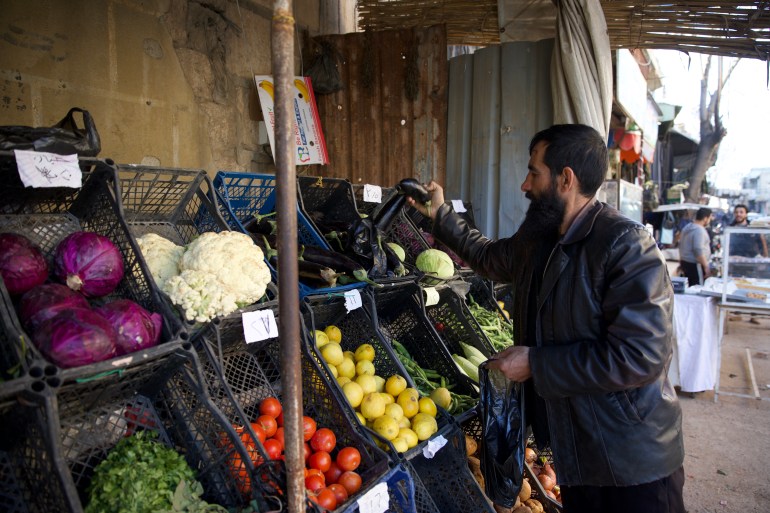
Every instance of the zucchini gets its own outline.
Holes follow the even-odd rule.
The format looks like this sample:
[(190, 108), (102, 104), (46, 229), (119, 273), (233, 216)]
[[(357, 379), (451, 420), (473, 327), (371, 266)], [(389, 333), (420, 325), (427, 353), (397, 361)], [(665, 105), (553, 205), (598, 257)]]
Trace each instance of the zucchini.
[(484, 362), (488, 359), (484, 354), (472, 345), (461, 342), (459, 342), (461, 346), (466, 357), (469, 361), (477, 366)]
[(478, 372), (478, 366), (475, 366), (469, 361), (465, 358), (456, 354), (451, 354), (452, 357), (458, 367), (462, 371), (472, 380), (476, 383), (480, 382), (479, 381)]

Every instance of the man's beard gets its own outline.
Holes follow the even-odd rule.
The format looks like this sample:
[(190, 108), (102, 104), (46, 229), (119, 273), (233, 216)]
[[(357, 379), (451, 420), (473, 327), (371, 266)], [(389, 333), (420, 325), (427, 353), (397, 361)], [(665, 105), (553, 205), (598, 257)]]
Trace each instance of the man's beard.
[(559, 230), (563, 220), (566, 207), (565, 203), (558, 195), (554, 186), (540, 198), (536, 198), (528, 191), (525, 196), (531, 201), (524, 220), (521, 225), (518, 231), (519, 235), (525, 239), (534, 241), (546, 239), (550, 239), (559, 235)]

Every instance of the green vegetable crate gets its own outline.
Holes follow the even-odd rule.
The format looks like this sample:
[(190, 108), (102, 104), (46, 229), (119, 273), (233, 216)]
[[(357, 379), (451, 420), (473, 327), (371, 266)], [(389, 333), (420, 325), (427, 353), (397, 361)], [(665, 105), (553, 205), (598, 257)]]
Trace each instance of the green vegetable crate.
[[(195, 342), (201, 354), (208, 391), (217, 403), (224, 399), (223, 411), (227, 411), (230, 422), (237, 425), (245, 425), (257, 419), (259, 402), (268, 397), (282, 398), (280, 363), (281, 342), (274, 336), (246, 345), (242, 325), (232, 318), (212, 324)], [(414, 486), (411, 478), (402, 467), (392, 464), (385, 453), (361, 435), (351, 422), (346, 406), (322, 376), (322, 371), (308, 351), (307, 344), (303, 343), (301, 370), (303, 406), (303, 414), (314, 418), (318, 427), (330, 428), (336, 435), (336, 449), (349, 446), (357, 448), (361, 454), (361, 463), (357, 470), (362, 477), (363, 485), (360, 491), (350, 497), (348, 501), (334, 510), (338, 513), (352, 513), (358, 510), (357, 500), (362, 497), (378, 483), (387, 482), (390, 496), (391, 511), (401, 513), (414, 513)], [(256, 475), (261, 476), (256, 485), (261, 488), (264, 497), (280, 497), (279, 491), (285, 480), (285, 470), (282, 462), (273, 460), (256, 468)], [(273, 318), (278, 319), (278, 307), (276, 303), (253, 310)], [(229, 398), (234, 398), (238, 410), (229, 409)], [(274, 510), (287, 504), (266, 502)], [(265, 449), (257, 442), (264, 456)], [(309, 503), (308, 508), (316, 508)]]

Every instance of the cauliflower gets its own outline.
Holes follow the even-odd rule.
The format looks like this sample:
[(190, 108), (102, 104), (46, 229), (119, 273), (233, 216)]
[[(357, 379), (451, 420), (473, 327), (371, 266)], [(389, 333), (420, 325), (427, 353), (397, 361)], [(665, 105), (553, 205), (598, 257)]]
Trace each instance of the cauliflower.
[(206, 322), (215, 317), (226, 315), (234, 311), (239, 307), (235, 295), (224, 288), (215, 275), (199, 270), (184, 270), (179, 274), (168, 279), (163, 290), (170, 298), (172, 302), (183, 310), (185, 316), (189, 321)]
[(185, 251), (184, 247), (176, 245), (171, 241), (161, 236), (154, 233), (148, 233), (136, 239), (140, 250), (158, 287), (162, 289), (169, 278), (179, 274), (178, 264)]

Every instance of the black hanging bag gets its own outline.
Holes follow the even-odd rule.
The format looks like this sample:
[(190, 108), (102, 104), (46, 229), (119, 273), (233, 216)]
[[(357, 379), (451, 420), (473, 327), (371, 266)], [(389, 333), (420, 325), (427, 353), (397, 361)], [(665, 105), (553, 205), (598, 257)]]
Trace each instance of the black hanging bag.
[[(6, 151), (17, 150), (30, 150), (67, 155), (76, 154), (80, 156), (94, 157), (98, 155), (101, 149), (100, 138), (93, 119), (89, 112), (80, 108), (74, 107), (69, 110), (66, 116), (52, 127), (0, 126), (0, 150)], [(79, 128), (74, 115), (77, 111), (82, 114), (83, 128)]]

